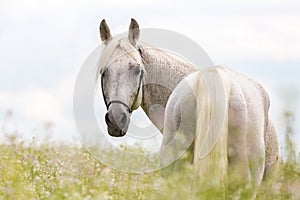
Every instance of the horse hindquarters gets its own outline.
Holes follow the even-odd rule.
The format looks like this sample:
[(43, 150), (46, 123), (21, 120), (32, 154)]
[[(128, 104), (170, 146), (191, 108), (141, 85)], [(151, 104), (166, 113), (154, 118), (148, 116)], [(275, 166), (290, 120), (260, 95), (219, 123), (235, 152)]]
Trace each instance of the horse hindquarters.
[(229, 135), (228, 141), (229, 173), (231, 177), (233, 176), (235, 182), (247, 185), (253, 192), (260, 185), (263, 177), (265, 166), (265, 144), (264, 137), (265, 109), (266, 105), (262, 96), (254, 83), (248, 79), (242, 79), (233, 75), (232, 87), (229, 108)]
[[(240, 98), (236, 98), (230, 102), (229, 106), (228, 133), (228, 165), (229, 175), (235, 179), (242, 178), (244, 182), (249, 182), (251, 179), (247, 154), (247, 110), (245, 102), (242, 96), (237, 96)], [(234, 87), (231, 94), (234, 95)]]

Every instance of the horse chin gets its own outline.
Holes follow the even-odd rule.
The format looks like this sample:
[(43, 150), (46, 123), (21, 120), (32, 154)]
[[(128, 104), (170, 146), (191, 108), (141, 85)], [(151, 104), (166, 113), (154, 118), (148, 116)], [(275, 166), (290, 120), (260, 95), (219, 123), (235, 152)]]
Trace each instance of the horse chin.
[(127, 131), (126, 129), (126, 131), (120, 130), (116, 130), (108, 127), (108, 132), (110, 136), (115, 137), (122, 137), (126, 135)]

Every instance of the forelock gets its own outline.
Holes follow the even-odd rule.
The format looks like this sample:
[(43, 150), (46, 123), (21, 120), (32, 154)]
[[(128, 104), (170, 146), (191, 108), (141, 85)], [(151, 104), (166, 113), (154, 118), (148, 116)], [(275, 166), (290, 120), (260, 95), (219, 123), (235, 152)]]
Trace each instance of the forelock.
[[(138, 51), (130, 42), (128, 38), (120, 35), (116, 35), (118, 36), (113, 37), (113, 39), (106, 45), (101, 54), (98, 67), (99, 69), (100, 70), (108, 66), (113, 60), (119, 56), (123, 56), (125, 54), (133, 59), (142, 67), (143, 67), (142, 60)], [(124, 52), (112, 59), (112, 56), (114, 53), (119, 47)]]

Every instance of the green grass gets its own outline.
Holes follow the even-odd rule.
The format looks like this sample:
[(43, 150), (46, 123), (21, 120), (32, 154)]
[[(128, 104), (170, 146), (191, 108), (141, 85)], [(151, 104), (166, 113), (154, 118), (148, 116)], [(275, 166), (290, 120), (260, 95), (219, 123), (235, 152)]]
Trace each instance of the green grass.
[[(226, 187), (213, 188), (206, 184), (200, 182), (193, 172), (193, 166), (186, 164), (180, 172), (175, 173), (171, 176), (167, 178), (161, 178), (160, 173), (158, 172), (139, 174), (128, 173), (116, 171), (101, 164), (82, 148), (63, 144), (45, 144), (37, 145), (34, 141), (30, 144), (26, 144), (16, 136), (9, 136), (6, 143), (0, 145), (0, 199), (225, 199), (225, 196), (230, 199), (240, 199), (247, 196), (247, 190), (241, 186), (237, 185)], [(268, 184), (264, 184), (257, 197), (259, 199), (295, 199), (299, 198), (300, 188), (300, 166), (295, 162), (288, 161), (280, 164), (276, 179), (271, 180)]]
[[(209, 180), (204, 181), (195, 175), (195, 170), (191, 164), (185, 163), (180, 169), (167, 178), (162, 178), (159, 171), (150, 173), (136, 174), (117, 171), (103, 165), (82, 147), (65, 144), (59, 144), (47, 141), (43, 143), (34, 140), (29, 144), (24, 142), (20, 137), (2, 131), (6, 136), (6, 140), (1, 142), (0, 147), (0, 199), (12, 199), (14, 200), (23, 199), (113, 199), (161, 200), (178, 199), (247, 199), (252, 190), (242, 185), (236, 183), (234, 179), (228, 180), (223, 184), (217, 187), (212, 187)], [(280, 162), (278, 170), (275, 176), (268, 181), (263, 183), (257, 195), (257, 199), (300, 199), (300, 157), (296, 155), (295, 145), (291, 139), (294, 133), (293, 126), (293, 115), (290, 113), (285, 113), (286, 131), (285, 144), (285, 148), (282, 153), (284, 160)], [(141, 165), (150, 163), (142, 163), (147, 161), (123, 159), (127, 162)], [(126, 149), (142, 151), (139, 147), (138, 149)], [(110, 152), (112, 157), (114, 152)]]
[(158, 173), (140, 175), (118, 172), (102, 165), (87, 152), (82, 148), (61, 144), (51, 145), (47, 144), (37, 145), (34, 142), (26, 146), (18, 137), (10, 136), (6, 144), (0, 144), (0, 199), (124, 199), (143, 199), (153, 191), (156, 190), (153, 184), (159, 177)]

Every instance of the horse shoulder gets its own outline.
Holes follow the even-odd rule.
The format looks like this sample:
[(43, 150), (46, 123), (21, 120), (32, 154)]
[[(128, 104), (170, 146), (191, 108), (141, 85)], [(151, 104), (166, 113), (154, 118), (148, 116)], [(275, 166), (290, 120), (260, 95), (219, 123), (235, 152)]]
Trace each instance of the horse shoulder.
[(196, 105), (196, 102), (194, 98), (190, 80), (186, 78), (181, 81), (171, 94), (166, 105), (164, 121), (163, 139), (161, 147), (161, 165), (165, 167), (166, 166), (171, 165), (165, 168), (162, 173), (164, 175), (168, 175), (171, 171), (176, 170), (176, 162), (172, 164), (171, 163), (186, 154), (184, 154), (186, 150), (190, 150), (194, 140), (195, 120), (194, 113)]
[(194, 118), (196, 103), (195, 96), (192, 89), (194, 80), (195, 80), (197, 72), (192, 73), (192, 74), (185, 78), (179, 83), (170, 96), (167, 103), (165, 112), (164, 133), (164, 140), (168, 141), (179, 131), (185, 134), (186, 138), (192, 131), (189, 129), (194, 129), (195, 125), (194, 124)]

